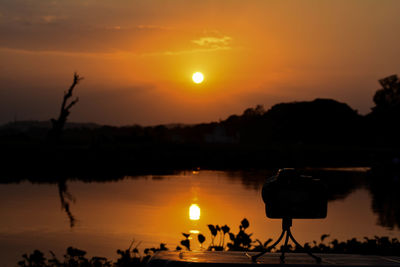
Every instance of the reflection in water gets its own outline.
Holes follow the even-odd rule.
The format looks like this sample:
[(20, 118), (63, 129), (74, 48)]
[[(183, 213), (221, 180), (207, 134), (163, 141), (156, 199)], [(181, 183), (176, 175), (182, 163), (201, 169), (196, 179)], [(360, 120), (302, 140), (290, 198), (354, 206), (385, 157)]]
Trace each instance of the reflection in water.
[[(0, 214), (7, 214), (0, 222), (0, 246), (8, 248), (0, 253), (0, 258), (13, 256), (12, 263), (23, 253), (37, 248), (46, 251), (54, 248), (55, 253), (61, 253), (70, 245), (87, 249), (89, 253), (114, 257), (115, 248), (124, 247), (134, 238), (138, 241), (143, 241), (141, 247), (151, 247), (165, 241), (170, 249), (176, 247), (182, 232), (189, 233), (195, 238), (198, 233), (205, 234), (207, 242), (212, 239), (208, 234), (207, 224), (229, 225), (234, 229), (245, 216), (252, 223), (249, 230), (257, 238), (263, 241), (276, 236), (281, 230), (281, 221), (265, 219), (264, 206), (261, 197), (260, 191), (266, 177), (272, 175), (274, 171), (238, 172), (206, 171), (196, 171), (196, 173), (184, 172), (174, 175), (138, 176), (114, 179), (109, 182), (103, 177), (97, 179), (78, 176), (78, 179), (46, 180), (38, 186), (39, 180), (16, 184), (7, 183), (0, 184)], [(395, 192), (400, 184), (377, 169), (373, 169), (370, 176), (365, 172), (305, 170), (305, 174), (309, 174), (324, 181), (328, 188), (328, 216), (326, 220), (297, 220), (294, 225), (296, 237), (300, 243), (318, 240), (323, 233), (342, 240), (352, 237), (398, 235), (398, 231), (389, 230), (375, 224), (378, 215), (380, 225), (399, 228), (399, 197)], [(191, 204), (196, 204), (199, 209), (199, 220), (191, 220), (190, 211)], [(68, 215), (69, 225), (75, 225), (72, 231), (66, 226), (65, 211)], [(73, 216), (70, 210), (74, 200), (70, 192), (79, 200), (73, 207)], [(57, 213), (60, 199), (64, 212)], [(58, 194), (54, 186), (58, 185)], [(77, 224), (75, 217), (79, 219)]]
[[(365, 177), (370, 168), (324, 168), (320, 169), (311, 169), (303, 170), (302, 173), (322, 180), (328, 188), (327, 192), (329, 201), (343, 199), (356, 190), (365, 186), (366, 181)], [(227, 171), (222, 174), (231, 181), (235, 181), (239, 180), (244, 187), (249, 190), (259, 191), (266, 179), (275, 173), (270, 170), (260, 170), (256, 171)], [(71, 228), (75, 225), (76, 219), (73, 215), (70, 210), (71, 203), (75, 202), (74, 198), (69, 192), (66, 183), (68, 179), (62, 178), (58, 183), (59, 192), (62, 208), (67, 214)], [(372, 209), (383, 217), (379, 219), (379, 224), (388, 227), (393, 228), (393, 222), (384, 218), (388, 216), (394, 219), (389, 213), (392, 212), (393, 204), (385, 210), (383, 206), (386, 202), (378, 196), (379, 203)], [(192, 204), (189, 209), (189, 217), (191, 221), (200, 220), (200, 209), (198, 204)], [(134, 179), (151, 178), (152, 180), (161, 181), (170, 176), (164, 175), (154, 175), (152, 176), (129, 176), (124, 178)], [(190, 191), (193, 196), (191, 201), (197, 201), (197, 194), (198, 188), (192, 184)], [(196, 176), (200, 174), (200, 170), (188, 172), (184, 171), (177, 175), (189, 176), (191, 175)], [(369, 189), (378, 195), (382, 191), (380, 182), (378, 186), (374, 185)], [(86, 181), (92, 182), (97, 180), (92, 179)], [(397, 225), (400, 222), (397, 218)], [(104, 180), (104, 176), (99, 179)], [(400, 207), (396, 210), (400, 211)]]
[(71, 229), (73, 227), (74, 227), (76, 220), (70, 210), (70, 202), (75, 202), (75, 200), (72, 195), (68, 192), (68, 188), (65, 179), (63, 179), (58, 182), (58, 190), (62, 208), (66, 213), (69, 219)]
[(189, 216), (190, 220), (199, 220), (200, 218), (200, 207), (196, 204), (192, 204), (189, 209)]
[[(302, 173), (321, 179), (326, 185), (328, 189), (328, 200), (331, 201), (343, 199), (353, 192), (364, 187), (368, 189), (372, 196), (372, 209), (379, 217), (377, 221), (378, 224), (392, 229), (395, 227), (400, 228), (400, 194), (396, 194), (400, 184), (399, 164), (392, 164), (387, 166), (376, 168), (332, 168), (310, 169), (303, 170)], [(7, 179), (0, 179), (2, 183), (19, 183), (22, 181), (27, 180), (33, 183), (56, 183), (58, 186), (58, 191), (62, 209), (67, 215), (70, 227), (73, 227), (76, 223), (76, 218), (71, 211), (71, 206), (76, 200), (69, 191), (67, 185), (67, 181), (72, 181), (66, 177), (56, 178), (47, 176), (38, 178), (26, 177), (14, 177)], [(258, 170), (256, 171), (228, 171), (222, 172), (223, 177), (228, 179), (234, 182), (239, 181), (248, 190), (253, 190), (258, 192), (262, 186), (266, 178), (271, 176), (276, 172), (273, 170)], [(155, 181), (163, 181), (172, 175), (194, 177), (200, 175), (200, 169), (188, 172), (172, 172), (168, 175), (126, 176), (121, 175), (99, 176), (76, 175), (77, 178), (72, 180), (81, 180), (87, 182), (123, 181), (125, 179), (151, 179)], [(189, 218), (192, 220), (200, 220), (200, 209), (198, 205), (189, 208)], [(192, 196), (192, 201), (198, 202), (197, 195), (198, 188), (192, 184), (190, 189)]]
[(372, 210), (378, 214), (378, 218), (377, 223), (382, 226), (392, 229), (396, 228), (400, 230), (400, 196), (399, 192), (400, 182), (400, 168), (399, 164), (394, 164), (373, 169), (368, 178), (368, 188), (372, 196)]

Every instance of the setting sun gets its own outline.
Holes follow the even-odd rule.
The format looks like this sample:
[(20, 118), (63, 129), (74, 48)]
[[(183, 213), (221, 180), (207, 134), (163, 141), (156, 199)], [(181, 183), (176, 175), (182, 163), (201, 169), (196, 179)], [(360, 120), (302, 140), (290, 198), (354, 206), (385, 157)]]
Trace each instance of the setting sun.
[(196, 204), (192, 204), (189, 209), (189, 216), (190, 220), (199, 220), (200, 218), (200, 209), (198, 205)]
[(192, 75), (192, 79), (194, 83), (198, 84), (202, 83), (204, 79), (204, 75), (201, 72), (197, 72)]

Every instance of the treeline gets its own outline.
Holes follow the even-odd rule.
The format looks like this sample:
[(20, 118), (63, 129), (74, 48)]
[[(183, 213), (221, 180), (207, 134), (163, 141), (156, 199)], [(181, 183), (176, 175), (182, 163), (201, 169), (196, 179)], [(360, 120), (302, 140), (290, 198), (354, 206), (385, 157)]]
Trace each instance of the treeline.
[[(360, 141), (360, 135), (371, 121), (360, 115), (346, 104), (328, 99), (318, 99), (308, 102), (279, 103), (266, 112), (261, 104), (254, 108), (248, 108), (240, 115), (232, 115), (223, 121), (191, 125), (163, 125), (144, 127), (138, 125), (121, 127), (103, 126), (88, 124), (68, 124), (63, 133), (63, 144), (85, 145), (126, 144), (150, 144), (165, 143), (180, 144), (184, 143), (191, 144), (225, 144), (260, 145), (281, 143), (290, 144), (314, 144), (361, 143), (361, 141), (371, 141), (363, 135)], [(44, 142), (50, 127), (50, 123), (42, 122), (12, 122), (0, 127), (1, 141), (28, 143), (33, 142)]]
[(101, 126), (93, 124), (67, 124), (57, 145), (49, 145), (48, 139), (50, 126), (45, 123), (23, 123), (13, 122), (0, 127), (0, 146), (3, 152), (2, 160), (6, 162), (35, 162), (39, 159), (47, 161), (49, 168), (58, 162), (67, 163), (72, 167), (79, 165), (84, 161), (88, 164), (93, 163), (97, 165), (104, 164), (130, 169), (145, 169), (204, 168), (231, 168), (297, 166), (370, 165), (374, 162), (390, 159), (397, 156), (400, 145), (400, 128), (398, 123), (400, 116), (400, 83), (396, 75), (380, 80), (382, 88), (377, 91), (374, 97), (375, 106), (369, 114), (363, 116), (346, 104), (329, 99), (316, 99), (312, 101), (285, 103), (278, 104), (266, 111), (261, 105), (247, 109), (240, 115), (233, 115), (222, 121), (192, 125), (163, 125), (144, 127), (138, 125), (121, 127)]

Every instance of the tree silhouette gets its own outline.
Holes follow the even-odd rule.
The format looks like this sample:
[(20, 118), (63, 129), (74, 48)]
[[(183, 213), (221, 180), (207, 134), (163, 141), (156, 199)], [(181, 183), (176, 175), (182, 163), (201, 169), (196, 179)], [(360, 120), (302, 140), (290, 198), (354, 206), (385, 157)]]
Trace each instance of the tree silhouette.
[(248, 108), (244, 111), (242, 116), (245, 117), (253, 117), (260, 116), (264, 115), (266, 111), (265, 110), (263, 105), (258, 105), (254, 108)]
[(381, 89), (377, 90), (374, 96), (373, 100), (376, 105), (373, 109), (374, 112), (382, 113), (393, 112), (398, 112), (400, 109), (400, 82), (397, 75), (392, 75), (387, 77), (380, 80), (379, 81), (382, 87)]
[(64, 92), (64, 95), (63, 100), (61, 106), (60, 113), (58, 119), (51, 119), (52, 124), (52, 128), (50, 131), (49, 136), (51, 140), (52, 141), (56, 143), (59, 139), (61, 135), (68, 117), (70, 113), (70, 109), (79, 101), (78, 97), (71, 101), (72, 102), (67, 103), (69, 99), (73, 96), (73, 91), (77, 84), (82, 80), (83, 80), (83, 77), (81, 77), (76, 73), (74, 73), (74, 75), (73, 82), (68, 90), (69, 91)]

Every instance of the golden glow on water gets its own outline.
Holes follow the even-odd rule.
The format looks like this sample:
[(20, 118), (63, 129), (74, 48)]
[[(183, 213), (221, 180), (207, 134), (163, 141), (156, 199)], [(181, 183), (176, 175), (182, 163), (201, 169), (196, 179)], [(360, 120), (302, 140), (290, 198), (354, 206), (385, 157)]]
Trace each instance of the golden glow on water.
[[(19, 184), (0, 184), (0, 204), (0, 214), (7, 214), (0, 222), (0, 246), (5, 249), (0, 251), (1, 262), (8, 261), (12, 267), (21, 257), (21, 248), (27, 251), (52, 249), (58, 255), (65, 253), (66, 246), (71, 245), (87, 250), (92, 253), (116, 260), (115, 248), (127, 247), (133, 239), (143, 241), (140, 248), (157, 246), (162, 242), (167, 243), (167, 247), (171, 249), (179, 245), (183, 237), (181, 233), (191, 233), (191, 249), (201, 249), (197, 237), (197, 231), (207, 237), (203, 247), (209, 246), (211, 240), (208, 224), (229, 225), (232, 233), (237, 234), (240, 221), (247, 218), (251, 224), (246, 233), (255, 233), (251, 236), (262, 241), (277, 238), (282, 230), (281, 220), (266, 218), (264, 204), (261, 197), (261, 187), (265, 178), (270, 176), (269, 172), (256, 174), (240, 172), (200, 171), (196, 174), (188, 172), (171, 175), (131, 177), (117, 182), (97, 183), (87, 183), (80, 181), (68, 181), (69, 192), (78, 200), (70, 207), (79, 222), (70, 232), (67, 216), (59, 207), (60, 200), (57, 187), (52, 184), (31, 184), (27, 182)], [(321, 234), (330, 234), (331, 238), (326, 243), (336, 238), (341, 241), (354, 237), (361, 239), (365, 236), (371, 237), (375, 235), (399, 238), (399, 229), (390, 230), (376, 225), (377, 217), (371, 209), (371, 196), (366, 188), (360, 188), (345, 197), (329, 202), (327, 219), (313, 220), (293, 220), (293, 233), (298, 242), (302, 243), (320, 240)], [(202, 209), (200, 220), (190, 220), (190, 208), (194, 204)], [(29, 224), (24, 220), (20, 218), (29, 218)]]
[(200, 207), (196, 204), (192, 204), (189, 209), (189, 216), (190, 220), (199, 220), (200, 218)]

